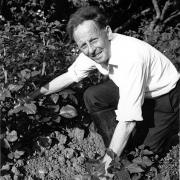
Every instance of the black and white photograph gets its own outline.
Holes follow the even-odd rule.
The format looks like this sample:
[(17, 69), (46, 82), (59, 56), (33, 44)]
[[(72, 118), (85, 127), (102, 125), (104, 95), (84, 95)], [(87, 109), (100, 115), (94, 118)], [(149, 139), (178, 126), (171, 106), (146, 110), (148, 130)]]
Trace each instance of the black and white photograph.
[(180, 77), (180, 0), (58, 0), (0, 0), (0, 180), (179, 180), (180, 162)]

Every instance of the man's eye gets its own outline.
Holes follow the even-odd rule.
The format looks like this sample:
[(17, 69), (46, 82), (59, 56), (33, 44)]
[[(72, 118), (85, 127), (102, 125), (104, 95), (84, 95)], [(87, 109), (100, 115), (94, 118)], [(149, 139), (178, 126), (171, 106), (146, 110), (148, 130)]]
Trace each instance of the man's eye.
[(93, 39), (92, 38), (91, 43), (93, 43), (97, 42), (97, 38)]
[(82, 44), (84, 45), (80, 45), (82, 46), (79, 48), (84, 49), (88, 46), (86, 44)]

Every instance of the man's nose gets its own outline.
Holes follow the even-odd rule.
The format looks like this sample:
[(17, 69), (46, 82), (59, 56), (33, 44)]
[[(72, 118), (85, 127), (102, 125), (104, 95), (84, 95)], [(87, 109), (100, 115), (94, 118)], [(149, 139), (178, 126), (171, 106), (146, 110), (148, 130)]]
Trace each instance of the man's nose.
[(95, 47), (91, 44), (89, 44), (88, 47), (88, 54), (91, 56), (93, 56), (95, 51)]

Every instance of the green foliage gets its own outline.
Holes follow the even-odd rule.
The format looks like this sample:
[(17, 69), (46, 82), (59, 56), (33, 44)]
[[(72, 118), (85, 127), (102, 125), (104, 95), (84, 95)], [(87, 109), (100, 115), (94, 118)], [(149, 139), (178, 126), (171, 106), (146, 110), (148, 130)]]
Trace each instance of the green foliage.
[[(128, 153), (123, 154), (120, 158), (111, 150), (107, 150), (106, 153), (111, 157), (112, 161), (108, 170), (109, 173), (114, 175), (113, 179), (116, 180), (120, 180), (118, 179), (125, 180), (136, 180), (140, 179), (147, 180), (151, 179), (155, 180), (159, 180), (168, 179), (166, 180), (174, 179), (178, 179), (179, 175), (178, 166), (179, 168), (179, 145), (178, 145), (174, 147), (170, 151), (166, 156), (160, 160), (160, 158), (155, 154), (151, 151), (147, 149), (144, 145), (142, 145), (136, 148), (135, 149), (135, 150)], [(88, 168), (89, 176), (93, 179), (95, 176), (97, 180), (101, 177), (105, 177), (104, 164), (97, 160), (92, 161), (91, 159), (91, 163), (88, 163)], [(161, 162), (159, 165), (159, 161)]]
[(102, 8), (109, 7), (113, 8), (117, 6), (119, 3), (119, 1), (117, 0), (112, 0), (114, 1), (108, 0), (67, 0), (70, 2), (76, 7), (80, 7), (90, 5), (96, 5)]
[[(74, 55), (71, 51), (70, 47), (65, 41), (65, 33), (62, 29), (64, 25), (57, 21), (50, 23), (45, 21), (41, 21), (36, 26), (36, 24), (32, 27), (28, 29), (21, 25), (14, 25), (6, 24), (0, 34), (1, 37), (0, 50), (1, 68), (8, 72), (12, 72), (7, 75), (9, 80), (12, 81), (16, 76), (16, 80), (25, 81), (38, 76), (42, 76), (51, 71), (51, 75), (56, 73), (61, 74), (73, 60)], [(3, 79), (6, 74), (2, 73), (0, 78)], [(18, 63), (18, 66), (15, 64)]]
[(16, 23), (19, 22), (21, 22), (21, 24), (28, 25), (33, 22), (38, 21), (36, 20), (44, 18), (48, 19), (52, 17), (50, 16), (53, 16), (55, 12), (55, 7), (54, 0), (47, 2), (44, 0), (30, 0), (20, 1), (14, 0), (10, 0), (6, 2), (4, 1), (1, 2), (2, 8), (3, 8), (9, 12), (9, 13), (3, 13), (4, 12), (3, 9), (0, 9), (2, 12), (2, 14), (4, 14), (5, 18)]

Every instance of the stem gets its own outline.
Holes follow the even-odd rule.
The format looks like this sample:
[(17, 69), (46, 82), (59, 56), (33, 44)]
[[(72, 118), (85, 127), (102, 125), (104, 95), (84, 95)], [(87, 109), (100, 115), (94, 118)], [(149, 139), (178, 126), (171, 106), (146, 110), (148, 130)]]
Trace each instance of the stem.
[(166, 2), (163, 8), (160, 19), (161, 21), (164, 20), (165, 15), (171, 4), (169, 0), (167, 1)]
[(159, 19), (160, 17), (160, 13), (161, 15), (160, 10), (157, 0), (152, 0), (153, 5), (156, 12), (156, 19)]
[(6, 50), (7, 49), (3, 48), (3, 53), (5, 57), (6, 55)]
[(8, 82), (7, 73), (8, 75), (7, 70), (4, 69), (4, 68), (3, 66), (3, 71), (5, 80), (5, 84)]
[(43, 36), (43, 45), (45, 46), (46, 45), (45, 36)]
[(33, 83), (35, 82), (30, 83), (33, 85), (34, 89), (36, 89), (37, 88), (35, 84)]
[(44, 60), (43, 63), (41, 75), (44, 76), (45, 75), (45, 71), (46, 63)]
[(175, 13), (177, 14), (172, 13), (174, 14), (172, 15), (165, 20), (164, 19), (164, 24), (167, 24), (168, 23), (173, 19), (179, 16), (180, 16), (180, 12)]

